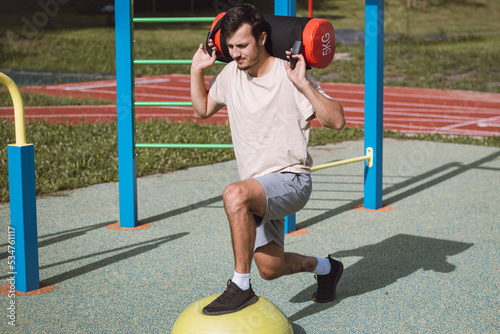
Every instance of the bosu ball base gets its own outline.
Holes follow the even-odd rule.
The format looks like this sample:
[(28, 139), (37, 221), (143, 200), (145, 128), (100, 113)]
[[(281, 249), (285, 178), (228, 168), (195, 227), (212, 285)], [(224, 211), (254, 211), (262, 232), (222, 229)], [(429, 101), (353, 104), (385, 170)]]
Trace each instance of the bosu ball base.
[(212, 316), (214, 315), (203, 315), (202, 309), (220, 295), (218, 294), (199, 299), (183, 311), (175, 323), (171, 334), (203, 334), (226, 333), (269, 334), (293, 334), (293, 329), (288, 319), (285, 315), (278, 307), (268, 300), (262, 297), (254, 304), (234, 313)]

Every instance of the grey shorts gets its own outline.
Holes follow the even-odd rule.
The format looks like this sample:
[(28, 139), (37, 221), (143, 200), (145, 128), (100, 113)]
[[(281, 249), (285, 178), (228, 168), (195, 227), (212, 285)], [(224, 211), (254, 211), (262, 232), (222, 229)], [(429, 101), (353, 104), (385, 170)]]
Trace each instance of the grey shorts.
[(288, 216), (302, 209), (309, 199), (312, 189), (312, 182), (309, 174), (283, 173), (272, 173), (259, 177), (254, 178), (263, 186), (267, 199), (266, 211), (264, 217), (254, 216), (257, 226), (256, 240), (254, 250), (273, 241), (284, 248), (284, 217)]

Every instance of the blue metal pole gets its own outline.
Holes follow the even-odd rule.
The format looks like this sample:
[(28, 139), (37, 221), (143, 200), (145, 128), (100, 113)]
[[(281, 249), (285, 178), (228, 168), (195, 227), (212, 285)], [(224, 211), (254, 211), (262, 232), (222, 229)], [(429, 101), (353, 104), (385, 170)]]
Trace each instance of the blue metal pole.
[(368, 168), (365, 162), (364, 177), (364, 208), (371, 209), (379, 209), (382, 205), (382, 177), (383, 155), (383, 83), (384, 31), (384, 0), (366, 0), (365, 11), (365, 122), (364, 134), (365, 152), (367, 147), (373, 147), (373, 168)]
[[(296, 0), (275, 0), (275, 9), (274, 14), (281, 16), (296, 16)], [(296, 214), (292, 214), (292, 215), (285, 217), (285, 234), (292, 232), (296, 230)]]
[(275, 0), (275, 15), (286, 16), (296, 16), (296, 0)]
[(136, 226), (138, 218), (137, 209), (137, 200), (136, 161), (134, 153), (134, 95), (132, 55), (132, 22), (133, 12), (132, 1), (122, 0), (115, 0), (115, 26), (117, 95), (118, 158), (120, 221), (120, 227), (132, 228)]
[(9, 268), (8, 273), (14, 277), (14, 285), (16, 290), (26, 292), (39, 289), (39, 271), (37, 235), (36, 196), (35, 187), (34, 145), (8, 145), (8, 162), (9, 184), (10, 203), (11, 225), (8, 232), (9, 240), (8, 244)]

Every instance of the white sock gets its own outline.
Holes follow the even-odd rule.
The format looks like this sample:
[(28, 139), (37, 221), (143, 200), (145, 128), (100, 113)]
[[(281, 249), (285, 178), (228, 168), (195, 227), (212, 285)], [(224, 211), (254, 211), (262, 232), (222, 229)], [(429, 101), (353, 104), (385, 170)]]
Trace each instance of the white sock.
[(317, 258), (318, 262), (316, 269), (313, 272), (317, 274), (318, 275), (325, 275), (331, 272), (331, 265), (329, 259), (327, 258)]
[(241, 289), (244, 291), (249, 289), (250, 287), (250, 273), (241, 274), (234, 271), (234, 273), (232, 281), (233, 282)]

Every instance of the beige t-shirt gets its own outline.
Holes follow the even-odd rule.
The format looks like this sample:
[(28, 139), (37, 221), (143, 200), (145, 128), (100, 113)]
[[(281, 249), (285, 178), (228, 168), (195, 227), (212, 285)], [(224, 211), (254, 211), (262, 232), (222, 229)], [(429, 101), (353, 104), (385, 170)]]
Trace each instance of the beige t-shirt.
[[(310, 173), (312, 159), (307, 151), (310, 124), (307, 120), (313, 115), (314, 111), (311, 104), (287, 77), (284, 60), (276, 58), (274, 64), (270, 72), (262, 77), (251, 77), (246, 71), (238, 70), (236, 62), (231, 62), (225, 66), (221, 72), (211, 80), (209, 94), (214, 101), (227, 106), (233, 142), (239, 173), (241, 180), (276, 172)], [(328, 97), (311, 76), (306, 73), (308, 79), (319, 92)]]

